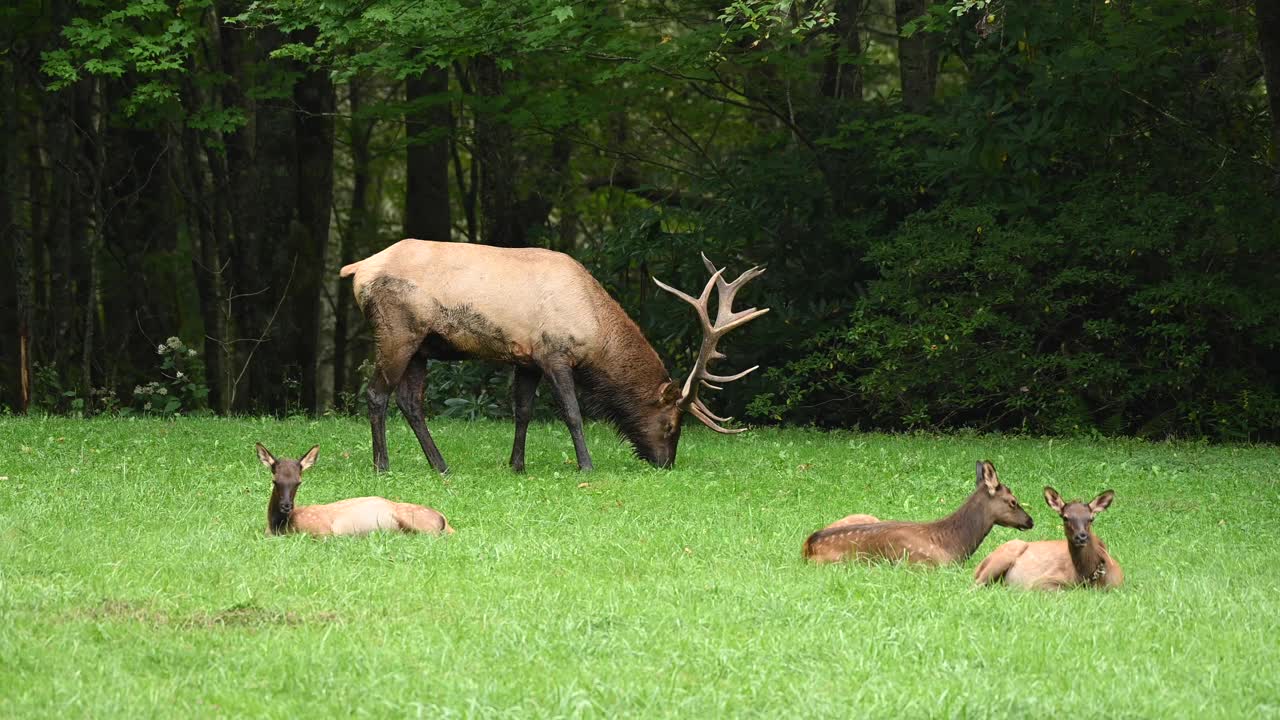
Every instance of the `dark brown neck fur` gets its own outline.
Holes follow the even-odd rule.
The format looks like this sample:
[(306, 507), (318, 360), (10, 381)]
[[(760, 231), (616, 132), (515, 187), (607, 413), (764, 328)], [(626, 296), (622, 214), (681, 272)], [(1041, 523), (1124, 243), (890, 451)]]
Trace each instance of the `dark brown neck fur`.
[(1090, 531), (1088, 542), (1083, 546), (1074, 546), (1068, 539), (1068, 547), (1075, 573), (1077, 582), (1100, 584), (1105, 580), (1105, 574), (1100, 574), (1099, 568), (1105, 565), (1106, 557), (1101, 540)]
[(268, 525), (267, 529), (269, 534), (283, 534), (288, 532), (291, 518), (291, 513), (284, 513), (279, 510), (279, 490), (273, 489), (268, 508)]
[(599, 356), (583, 363), (577, 370), (577, 378), (582, 387), (584, 403), (589, 413), (615, 424), (620, 432), (635, 444), (641, 443), (640, 429), (649, 417), (662, 385), (672, 380), (660, 358), (635, 324), (614, 302), (612, 308), (617, 313), (601, 312), (601, 328), (608, 334)]
[(981, 496), (986, 490), (979, 488), (973, 492), (959, 508), (948, 516), (927, 525), (928, 530), (935, 544), (947, 548), (955, 548), (954, 561), (961, 562), (970, 557), (982, 543), (995, 524), (994, 517), (988, 510), (986, 500)]

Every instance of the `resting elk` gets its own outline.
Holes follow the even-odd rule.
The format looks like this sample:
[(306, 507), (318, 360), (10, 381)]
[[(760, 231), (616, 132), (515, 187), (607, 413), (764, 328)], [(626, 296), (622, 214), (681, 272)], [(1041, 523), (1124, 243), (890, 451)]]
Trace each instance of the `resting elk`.
[[(735, 294), (764, 270), (752, 267), (731, 283), (703, 256), (711, 277), (697, 299), (655, 280), (659, 286), (694, 306), (705, 334), (693, 369), (682, 385), (674, 382), (637, 326), (580, 263), (562, 253), (536, 248), (502, 248), (473, 244), (406, 239), (340, 270), (341, 277), (353, 276), (353, 294), (375, 333), (375, 370), (367, 392), (375, 470), (388, 469), (384, 419), (391, 390), (432, 466), (443, 474), (448, 468), (424, 421), (422, 402), (428, 360), (482, 359), (514, 365), (515, 437), (509, 463), (516, 472), (524, 470), (526, 433), (537, 385), (545, 376), (571, 435), (579, 469), (590, 470), (593, 466), (584, 438), (577, 391), (582, 391), (586, 407), (613, 423), (630, 442), (639, 458), (664, 469), (674, 465), (683, 415), (686, 411), (717, 432), (736, 433), (718, 424), (729, 419), (716, 416), (699, 397), (699, 389), (739, 379), (757, 368), (724, 377), (707, 371), (708, 363), (725, 357), (716, 347), (726, 333), (768, 312), (768, 308), (732, 311)], [(718, 311), (714, 322), (708, 316), (711, 290), (718, 291)]]
[(985, 585), (1000, 582), (1028, 589), (1054, 590), (1075, 586), (1088, 586), (1106, 589), (1120, 586), (1123, 582), (1123, 571), (1110, 554), (1105, 543), (1092, 532), (1092, 523), (1096, 516), (1110, 505), (1115, 493), (1108, 489), (1087, 504), (1080, 501), (1065, 502), (1053, 487), (1044, 487), (1045, 502), (1063, 519), (1066, 540), (1028, 542), (1015, 540), (1004, 543), (981, 562), (975, 572), (975, 583)]
[(436, 510), (415, 504), (394, 502), (380, 497), (360, 497), (323, 505), (295, 507), (294, 503), (302, 472), (315, 464), (320, 446), (314, 446), (300, 459), (276, 458), (260, 443), (256, 443), (258, 459), (272, 471), (273, 488), (268, 507), (267, 534), (305, 533), (315, 536), (340, 535), (362, 535), (378, 530), (397, 530), (409, 533), (441, 534), (454, 532), (443, 515)]
[(1033, 521), (1010, 490), (1000, 482), (994, 466), (988, 461), (979, 461), (976, 466), (977, 478), (976, 488), (958, 510), (935, 522), (882, 522), (870, 515), (854, 515), (848, 516), (812, 534), (804, 543), (802, 553), (805, 558), (818, 563), (837, 562), (850, 559), (887, 559), (936, 566), (962, 562), (972, 555), (996, 524), (1026, 530), (1033, 527)]

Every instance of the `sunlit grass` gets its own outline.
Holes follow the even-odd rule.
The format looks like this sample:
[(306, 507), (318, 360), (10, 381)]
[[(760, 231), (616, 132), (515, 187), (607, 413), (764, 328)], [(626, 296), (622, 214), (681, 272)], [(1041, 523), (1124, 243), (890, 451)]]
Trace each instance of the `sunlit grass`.
[[(431, 427), (453, 472), (443, 479), (430, 470), (404, 422), (390, 424), (392, 472), (378, 477), (371, 470), (368, 430), (363, 420), (122, 420), (0, 419), (0, 681), (0, 717), (291, 716), (464, 716), (1075, 717), (1275, 717), (1280, 711), (1280, 500), (1276, 449), (982, 437), (889, 436), (765, 429), (735, 438), (687, 429), (675, 471), (649, 470), (603, 426), (588, 429), (597, 472), (579, 474), (564, 427), (545, 423), (530, 428), (528, 475), (508, 472), (509, 424), (435, 421)], [(970, 491), (979, 458), (990, 458), (1038, 523), (1028, 534), (998, 527), (967, 564), (934, 572), (887, 566), (808, 566), (799, 557), (807, 533), (851, 511), (898, 519), (927, 519), (949, 512)], [(1125, 569), (1128, 584), (1118, 591), (1047, 594), (970, 587), (973, 567), (1002, 540), (1060, 538), (1062, 528), (1039, 495), (1049, 483), (1072, 499), (1116, 489), (1116, 502), (1094, 525)], [(300, 455), (314, 442), (323, 449), (298, 494), (303, 505), (372, 493), (437, 507), (459, 531), (447, 538), (383, 534), (361, 539), (264, 538), (269, 476), (252, 451), (258, 439), (278, 454)]]

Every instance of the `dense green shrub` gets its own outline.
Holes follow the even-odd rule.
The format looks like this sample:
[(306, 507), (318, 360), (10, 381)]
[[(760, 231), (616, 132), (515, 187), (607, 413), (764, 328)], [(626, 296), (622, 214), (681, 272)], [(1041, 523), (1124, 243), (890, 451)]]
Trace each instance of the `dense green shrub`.
[(805, 357), (769, 374), (780, 390), (757, 398), (752, 410), (779, 419), (846, 425), (857, 423), (903, 428), (963, 425), (1051, 433), (1091, 431), (1153, 435), (1184, 433), (1228, 440), (1272, 435), (1280, 422), (1280, 375), (1272, 358), (1280, 346), (1280, 293), (1275, 274), (1279, 232), (1259, 233), (1261, 227), (1280, 228), (1275, 213), (1241, 205), (1230, 196), (1197, 198), (1130, 192), (1118, 185), (1083, 187), (1046, 222), (1006, 217), (990, 206), (949, 205), (911, 218), (896, 235), (875, 243), (869, 257), (881, 273), (841, 327), (816, 336)]

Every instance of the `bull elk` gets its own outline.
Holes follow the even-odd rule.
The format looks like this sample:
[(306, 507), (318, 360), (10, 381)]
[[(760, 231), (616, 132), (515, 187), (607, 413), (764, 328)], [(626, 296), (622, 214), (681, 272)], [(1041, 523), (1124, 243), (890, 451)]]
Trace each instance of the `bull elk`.
[(1096, 516), (1110, 505), (1115, 492), (1107, 490), (1088, 503), (1078, 501), (1065, 502), (1053, 487), (1044, 487), (1044, 496), (1047, 504), (1063, 519), (1065, 540), (1028, 542), (1015, 540), (1004, 543), (981, 562), (975, 572), (975, 583), (985, 585), (1001, 582), (1028, 589), (1054, 590), (1075, 586), (1086, 586), (1107, 589), (1123, 584), (1123, 571), (1110, 554), (1105, 543), (1092, 532), (1092, 523)]
[[(546, 377), (571, 436), (579, 469), (590, 470), (593, 466), (585, 441), (576, 391), (582, 390), (586, 407), (609, 421), (629, 440), (639, 458), (666, 469), (674, 464), (683, 415), (686, 411), (715, 431), (729, 434), (743, 431), (727, 429), (699, 397), (699, 389), (737, 380), (758, 368), (723, 377), (707, 371), (708, 363), (725, 357), (716, 347), (725, 334), (766, 313), (769, 309), (732, 310), (737, 291), (765, 270), (753, 267), (731, 282), (703, 255), (711, 277), (697, 299), (654, 279), (660, 287), (694, 306), (705, 335), (693, 369), (682, 385), (675, 383), (635, 323), (579, 262), (562, 253), (536, 248), (509, 248), (407, 239), (340, 270), (340, 277), (353, 276), (353, 293), (376, 338), (375, 370), (367, 391), (375, 470), (384, 471), (389, 465), (385, 436), (386, 405), (391, 390), (431, 465), (443, 474), (448, 468), (424, 421), (422, 402), (428, 360), (482, 359), (514, 365), (515, 437), (509, 463), (517, 473), (524, 470), (526, 435), (538, 383)], [(714, 323), (709, 316), (710, 293), (716, 289), (719, 307)]]
[(808, 536), (801, 551), (805, 558), (818, 563), (836, 562), (851, 559), (889, 559), (934, 566), (962, 562), (972, 555), (996, 524), (1026, 530), (1033, 527), (1033, 521), (1007, 486), (1000, 482), (994, 466), (988, 461), (977, 462), (977, 481), (975, 489), (960, 508), (945, 518), (932, 522), (883, 522), (871, 515), (850, 515)]
[(377, 530), (397, 530), (409, 533), (441, 534), (454, 532), (443, 515), (436, 510), (415, 504), (394, 502), (380, 497), (360, 497), (323, 505), (295, 507), (294, 503), (302, 472), (315, 464), (320, 446), (313, 446), (301, 459), (276, 458), (260, 443), (256, 443), (256, 450), (260, 461), (272, 471), (273, 488), (268, 507), (267, 535), (276, 535), (294, 532), (316, 536), (339, 535), (364, 535)]

